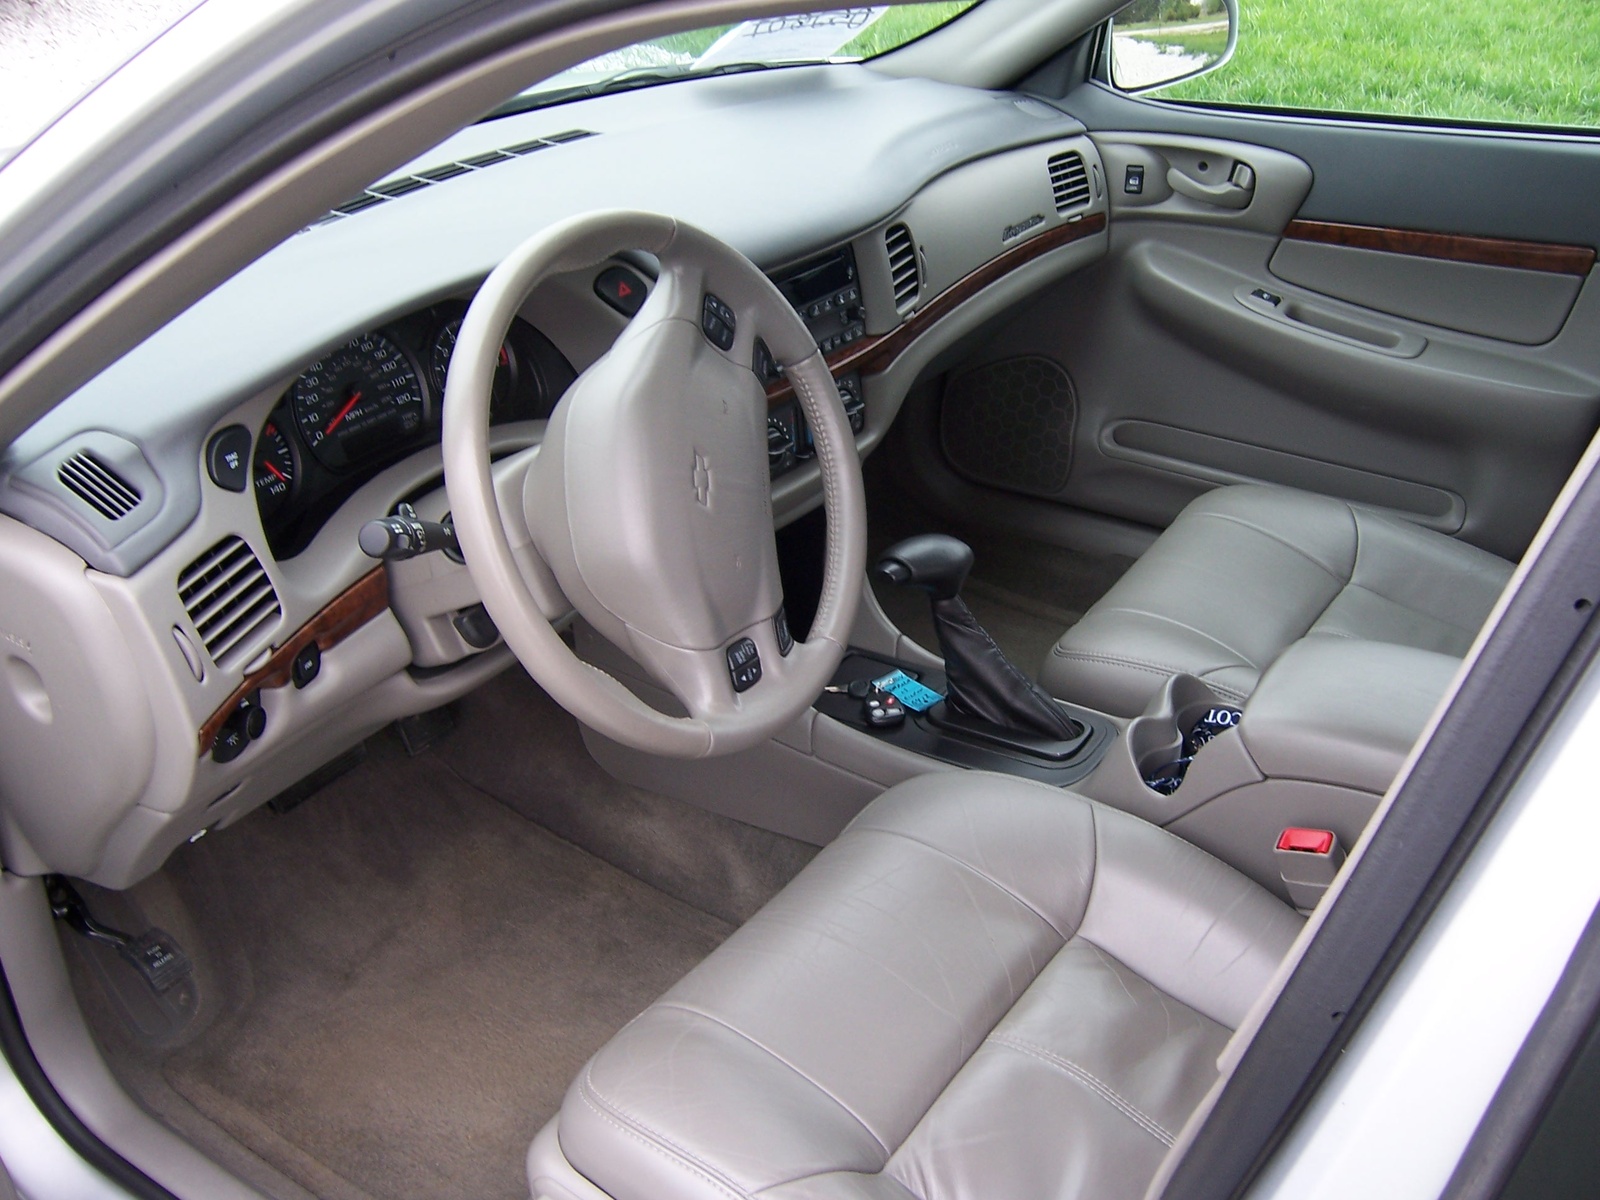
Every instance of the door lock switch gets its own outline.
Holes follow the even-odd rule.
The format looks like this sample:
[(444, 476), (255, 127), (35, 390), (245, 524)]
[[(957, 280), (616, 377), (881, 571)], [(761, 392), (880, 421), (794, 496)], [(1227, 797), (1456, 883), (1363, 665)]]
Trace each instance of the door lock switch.
[(1144, 189), (1145, 169), (1144, 164), (1128, 164), (1125, 169), (1123, 189), (1126, 194), (1135, 195), (1142, 194)]

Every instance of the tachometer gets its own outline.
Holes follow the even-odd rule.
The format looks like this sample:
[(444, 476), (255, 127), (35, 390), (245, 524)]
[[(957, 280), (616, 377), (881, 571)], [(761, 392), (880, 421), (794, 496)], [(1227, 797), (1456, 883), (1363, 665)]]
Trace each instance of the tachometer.
[(426, 405), (417, 375), (404, 351), (391, 338), (379, 333), (368, 333), (311, 364), (292, 388), (292, 407), (301, 436), (322, 464), (336, 470), (376, 455), (409, 437), (423, 425)]
[[(515, 387), (517, 371), (517, 358), (508, 341), (501, 346), (491, 391), (491, 420), (500, 419)], [(461, 319), (456, 317), (443, 325), (436, 334), (431, 349), (431, 365), (438, 395), (443, 396), (449, 366), (459, 334)]]
[(252, 475), (260, 513), (264, 520), (279, 509), (293, 491), (296, 469), (293, 452), (287, 438), (274, 422), (268, 421), (258, 437), (253, 458)]

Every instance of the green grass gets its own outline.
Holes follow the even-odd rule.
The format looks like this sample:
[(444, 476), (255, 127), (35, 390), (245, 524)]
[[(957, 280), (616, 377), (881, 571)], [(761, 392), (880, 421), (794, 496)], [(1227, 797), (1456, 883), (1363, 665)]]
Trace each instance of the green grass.
[(696, 57), (702, 54), (733, 26), (725, 24), (650, 39), (651, 43), (673, 52)]
[(1563, 4), (1526, 0), (1412, 0), (1241, 0), (1241, 27), (1234, 59), (1216, 72), (1160, 91), (1166, 97), (1297, 108), (1510, 123), (1594, 127), (1600, 124), (1600, 0), (1568, 0)]
[(1142, 39), (1156, 44), (1178, 46), (1190, 54), (1220, 57), (1226, 49), (1228, 31), (1224, 30), (1196, 33), (1168, 32), (1144, 35)]
[(840, 58), (869, 58), (896, 48), (949, 21), (971, 7), (975, 0), (943, 0), (943, 2), (909, 4), (892, 8), (837, 53)]

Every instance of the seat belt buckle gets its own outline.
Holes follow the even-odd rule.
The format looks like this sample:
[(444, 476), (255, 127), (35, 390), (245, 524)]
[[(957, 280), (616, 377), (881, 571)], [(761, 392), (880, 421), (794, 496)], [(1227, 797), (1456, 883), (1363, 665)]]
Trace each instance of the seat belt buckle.
[(1301, 827), (1288, 827), (1282, 831), (1274, 850), (1281, 878), (1292, 902), (1298, 910), (1307, 915), (1314, 909), (1333, 881), (1345, 859), (1345, 851), (1340, 845), (1337, 835), (1331, 831)]

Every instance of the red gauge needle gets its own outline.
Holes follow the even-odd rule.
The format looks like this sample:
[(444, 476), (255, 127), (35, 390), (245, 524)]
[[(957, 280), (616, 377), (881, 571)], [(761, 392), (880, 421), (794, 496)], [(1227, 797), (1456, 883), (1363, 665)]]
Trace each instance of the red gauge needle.
[(268, 461), (263, 461), (262, 465), (274, 476), (280, 481), (287, 483), (288, 479), (275, 465)]
[(330, 435), (350, 412), (362, 399), (361, 391), (356, 391), (328, 424), (324, 432), (325, 436)]

